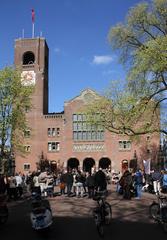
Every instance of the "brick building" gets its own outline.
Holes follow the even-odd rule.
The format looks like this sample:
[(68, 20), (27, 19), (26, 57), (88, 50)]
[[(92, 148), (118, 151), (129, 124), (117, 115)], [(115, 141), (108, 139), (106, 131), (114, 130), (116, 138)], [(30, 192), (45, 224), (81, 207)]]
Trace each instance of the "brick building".
[(137, 156), (139, 161), (142, 155), (141, 150), (143, 146), (149, 147), (153, 144), (159, 147), (159, 135), (148, 135), (142, 137), (142, 145), (138, 143), (136, 144), (129, 140), (127, 136), (114, 134), (103, 129), (91, 129), (87, 125), (83, 114), (79, 114), (78, 111), (82, 105), (88, 104), (91, 99), (98, 98), (99, 96), (96, 92), (90, 89), (85, 89), (76, 97), (64, 103), (64, 112), (54, 113), (48, 113), (48, 70), (49, 50), (46, 42), (44, 38), (34, 38), (32, 39), (17, 39), (15, 42), (15, 66), (20, 67), (22, 72), (22, 79), (25, 84), (35, 84), (35, 91), (32, 97), (32, 101), (33, 107), (31, 111), (27, 113), (27, 118), (30, 128), (24, 133), (24, 146), (27, 153), (23, 158), (20, 153), (15, 153), (15, 158), (16, 172), (20, 171), (25, 173), (28, 171), (36, 170), (37, 164), (41, 158), (47, 159), (56, 168), (77, 167), (81, 169), (88, 170), (92, 167), (98, 168), (100, 166), (104, 168), (110, 167), (113, 170), (121, 171), (123, 165), (127, 165), (129, 166), (133, 163), (132, 159)]

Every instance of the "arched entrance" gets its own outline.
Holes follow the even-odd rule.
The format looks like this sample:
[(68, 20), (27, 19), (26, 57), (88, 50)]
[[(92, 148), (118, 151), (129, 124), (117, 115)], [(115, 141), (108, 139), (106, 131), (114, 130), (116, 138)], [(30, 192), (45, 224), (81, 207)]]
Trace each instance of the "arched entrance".
[(83, 165), (83, 171), (87, 172), (91, 172), (92, 167), (95, 165), (95, 160), (92, 158), (86, 158), (85, 160), (84, 158)]
[(78, 169), (79, 165), (79, 160), (76, 158), (70, 158), (67, 162), (67, 169)]
[(99, 161), (99, 168), (106, 169), (111, 169), (111, 160), (110, 159), (106, 157), (107, 158), (103, 157), (105, 158), (101, 158)]

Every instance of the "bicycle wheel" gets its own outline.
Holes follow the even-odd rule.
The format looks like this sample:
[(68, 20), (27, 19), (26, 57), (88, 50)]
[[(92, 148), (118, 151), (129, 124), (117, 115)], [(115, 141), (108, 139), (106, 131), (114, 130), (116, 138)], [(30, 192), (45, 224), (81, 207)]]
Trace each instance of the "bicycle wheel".
[(166, 234), (167, 232), (167, 222), (163, 222), (163, 229)]
[(5, 224), (7, 222), (9, 213), (8, 210), (7, 206), (4, 206), (4, 207), (0, 209), (1, 213), (0, 214), (0, 224)]
[(98, 233), (101, 237), (104, 236), (104, 231), (102, 223), (102, 221), (101, 217), (100, 212), (94, 211), (93, 215), (95, 223)]
[(150, 217), (154, 219), (155, 220), (157, 220), (159, 217), (160, 213), (160, 209), (159, 204), (154, 202), (155, 203), (152, 203), (149, 207), (149, 211)]
[(111, 205), (107, 202), (105, 202), (105, 224), (108, 225), (111, 223), (112, 213)]
[(96, 225), (99, 236), (102, 237), (104, 236), (104, 230), (103, 225), (101, 220), (97, 225)]

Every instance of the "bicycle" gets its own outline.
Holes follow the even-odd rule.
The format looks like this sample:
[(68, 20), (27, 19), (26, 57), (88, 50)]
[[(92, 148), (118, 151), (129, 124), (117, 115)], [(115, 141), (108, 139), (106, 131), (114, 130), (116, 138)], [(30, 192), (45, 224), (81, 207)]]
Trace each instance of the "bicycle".
[(149, 213), (152, 218), (157, 222), (161, 224), (162, 224), (164, 232), (166, 232), (167, 234), (167, 197), (162, 195), (161, 196), (159, 192), (157, 194), (157, 201), (153, 201), (153, 202), (149, 207)]
[(104, 236), (104, 227), (105, 225), (109, 225), (111, 221), (112, 215), (112, 211), (111, 206), (106, 200), (106, 190), (104, 191), (99, 191), (95, 192), (95, 197), (94, 195), (93, 200), (97, 202), (97, 208), (96, 206), (93, 210), (93, 215), (96, 227), (99, 235), (102, 237)]

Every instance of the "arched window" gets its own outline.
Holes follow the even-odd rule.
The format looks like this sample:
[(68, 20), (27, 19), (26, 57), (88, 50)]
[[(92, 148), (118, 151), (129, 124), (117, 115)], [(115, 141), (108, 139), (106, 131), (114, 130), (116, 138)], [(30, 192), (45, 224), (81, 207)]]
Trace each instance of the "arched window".
[(78, 169), (79, 165), (79, 160), (75, 158), (70, 158), (67, 162), (67, 168), (70, 169)]
[(93, 167), (94, 165), (95, 167), (95, 160), (92, 158), (86, 158), (85, 160), (84, 158), (83, 165), (83, 170), (86, 172), (90, 172), (90, 174)]
[(105, 157), (104, 157), (100, 159), (99, 162), (99, 167), (103, 169), (111, 169), (111, 160), (109, 158)]
[(25, 52), (23, 55), (23, 65), (25, 65), (34, 64), (35, 60), (35, 56), (33, 52), (27, 51), (29, 52)]

